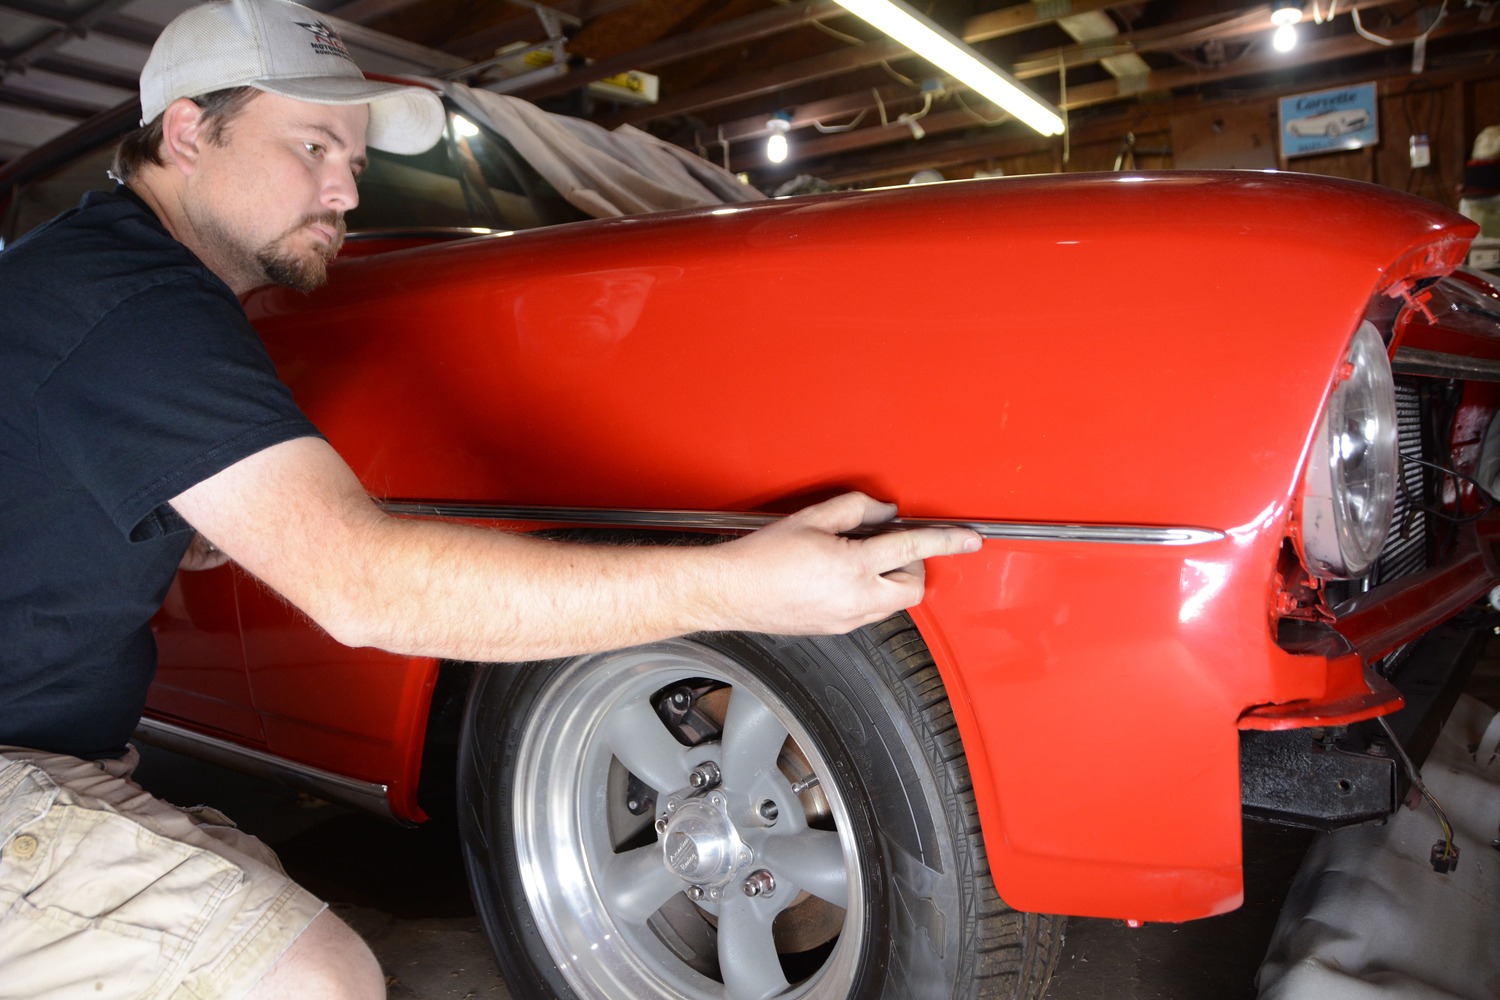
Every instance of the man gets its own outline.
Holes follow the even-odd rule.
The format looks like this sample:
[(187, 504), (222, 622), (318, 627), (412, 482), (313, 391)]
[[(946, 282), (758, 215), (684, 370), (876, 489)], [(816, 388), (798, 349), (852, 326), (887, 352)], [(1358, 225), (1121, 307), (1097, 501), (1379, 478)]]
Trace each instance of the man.
[(0, 378), (0, 758), (0, 996), (383, 996), (380, 967), (354, 934), (282, 873), (271, 853), (212, 814), (190, 814), (153, 799), (128, 780), (135, 758), (126, 741), (140, 714), (155, 660), (149, 625), (177, 568), (204, 568), (231, 557), (344, 643), (454, 659), (519, 661), (614, 648), (710, 628), (808, 634), (845, 632), (920, 601), (924, 557), (978, 549), (978, 536), (958, 529), (890, 533), (855, 542), (843, 533), (890, 518), (894, 509), (857, 494), (842, 496), (723, 546), (677, 548), (574, 546), (466, 527), (390, 518), (379, 511), (346, 465), (294, 405), (240, 309), (237, 296), (268, 281), (310, 291), (322, 282), (354, 205), (366, 146), (416, 153), (436, 141), (444, 116), (432, 93), (365, 81), (336, 35), (310, 11), (281, 0), (237, 0), (193, 7), (165, 29), (141, 75), (144, 128), (121, 144), (116, 192), (96, 195), (0, 254), (0, 314), (6, 317)]

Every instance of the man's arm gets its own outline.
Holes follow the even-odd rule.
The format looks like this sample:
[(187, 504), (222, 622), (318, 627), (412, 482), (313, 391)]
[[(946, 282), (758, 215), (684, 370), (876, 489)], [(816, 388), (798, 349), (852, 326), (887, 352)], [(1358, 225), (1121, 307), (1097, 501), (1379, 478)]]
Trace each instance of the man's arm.
[(174, 497), (172, 506), (205, 537), (342, 642), (407, 654), (487, 661), (529, 660), (616, 648), (711, 628), (793, 634), (830, 634), (848, 631), (920, 602), (923, 586), (922, 559), (978, 549), (978, 535), (963, 529), (919, 529), (850, 540), (839, 533), (890, 518), (894, 508), (854, 493), (815, 506), (722, 545), (612, 547), (544, 541), (508, 532), (388, 516), (376, 507), (347, 465), (321, 438), (301, 438), (264, 449)]

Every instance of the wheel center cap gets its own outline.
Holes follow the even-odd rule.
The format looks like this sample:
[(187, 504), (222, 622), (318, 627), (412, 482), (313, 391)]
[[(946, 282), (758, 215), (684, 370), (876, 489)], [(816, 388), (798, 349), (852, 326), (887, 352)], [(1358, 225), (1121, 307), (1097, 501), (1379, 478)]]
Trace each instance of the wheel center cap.
[(740, 867), (752, 859), (752, 853), (742, 840), (727, 812), (727, 802), (722, 794), (716, 793), (703, 798), (695, 798), (681, 803), (674, 809), (662, 839), (663, 861), (668, 871), (691, 884), (708, 886), (723, 885), (733, 880)]

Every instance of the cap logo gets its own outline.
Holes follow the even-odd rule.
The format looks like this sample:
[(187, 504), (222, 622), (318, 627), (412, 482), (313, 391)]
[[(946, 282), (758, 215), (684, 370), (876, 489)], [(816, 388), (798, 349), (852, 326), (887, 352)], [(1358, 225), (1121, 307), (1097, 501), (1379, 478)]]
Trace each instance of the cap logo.
[(320, 21), (313, 22), (295, 22), (300, 26), (309, 31), (314, 37), (311, 46), (315, 52), (321, 55), (334, 55), (353, 62), (352, 58), (343, 41), (334, 29), (325, 23)]

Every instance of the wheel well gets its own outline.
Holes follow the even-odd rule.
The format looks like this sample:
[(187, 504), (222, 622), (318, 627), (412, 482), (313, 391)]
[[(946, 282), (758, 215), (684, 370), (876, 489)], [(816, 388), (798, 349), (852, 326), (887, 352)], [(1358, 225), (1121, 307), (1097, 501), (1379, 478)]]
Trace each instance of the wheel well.
[(443, 661), (440, 665), (430, 705), (425, 733), (417, 791), (418, 804), (431, 819), (446, 822), (455, 818), (457, 805), (457, 758), (463, 715), (476, 664), (467, 662)]

